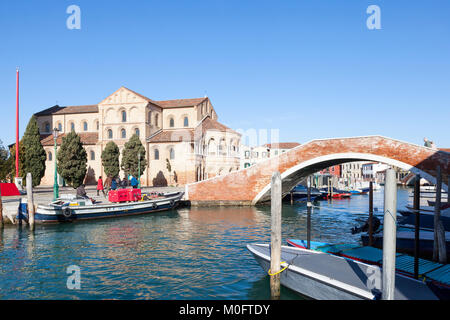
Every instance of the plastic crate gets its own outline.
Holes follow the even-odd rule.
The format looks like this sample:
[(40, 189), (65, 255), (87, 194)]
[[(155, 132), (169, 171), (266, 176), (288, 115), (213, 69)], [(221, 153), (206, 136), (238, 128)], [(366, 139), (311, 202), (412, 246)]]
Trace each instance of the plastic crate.
[(131, 190), (129, 189), (120, 189), (116, 190), (110, 190), (108, 196), (108, 200), (111, 202), (124, 202), (129, 201), (128, 190)]
[(141, 189), (125, 189), (128, 191), (127, 196), (127, 201), (139, 201), (141, 198)]

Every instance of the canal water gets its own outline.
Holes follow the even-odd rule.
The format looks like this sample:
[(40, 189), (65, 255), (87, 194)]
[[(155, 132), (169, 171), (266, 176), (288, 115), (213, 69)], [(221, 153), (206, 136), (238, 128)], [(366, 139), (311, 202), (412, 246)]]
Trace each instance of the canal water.
[[(270, 206), (252, 207), (200, 208), (182, 208), (168, 212), (140, 216), (47, 226), (37, 226), (33, 234), (25, 227), (6, 227), (0, 234), (0, 299), (270, 299), (269, 278), (246, 249), (246, 244), (254, 242), (270, 243)], [(358, 242), (361, 235), (352, 235), (350, 229), (367, 219), (368, 195), (357, 195), (350, 199), (316, 202), (312, 216), (312, 240), (328, 242)], [(283, 245), (288, 238), (306, 238), (306, 204), (284, 204), (282, 214), (282, 229)], [(80, 289), (69, 289), (67, 285), (68, 278), (73, 273), (67, 273), (69, 266), (78, 266), (80, 271)], [(374, 192), (375, 214), (382, 217), (383, 205), (383, 190)], [(408, 189), (398, 189), (398, 208), (402, 208), (408, 203)], [(282, 287), (281, 299), (302, 299), (294, 292)]]

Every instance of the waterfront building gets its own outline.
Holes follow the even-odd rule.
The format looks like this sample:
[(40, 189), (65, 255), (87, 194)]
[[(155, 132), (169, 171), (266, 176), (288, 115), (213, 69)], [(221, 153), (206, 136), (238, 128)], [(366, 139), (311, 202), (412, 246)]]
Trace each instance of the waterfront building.
[(362, 168), (363, 164), (368, 163), (365, 161), (360, 161), (356, 162), (353, 162), (345, 163), (341, 165), (341, 176), (344, 182), (345, 182), (349, 185), (356, 182), (357, 181), (361, 181), (362, 179)]
[(332, 166), (320, 171), (319, 174), (325, 175), (329, 175), (337, 177), (341, 177), (341, 165), (334, 165), (336, 166)]
[[(113, 141), (118, 145), (121, 155), (125, 144), (133, 134), (137, 134), (146, 150), (148, 164), (141, 178), (141, 185), (148, 186), (182, 185), (238, 170), (240, 165), (239, 149), (241, 134), (218, 122), (218, 116), (209, 98), (205, 97), (201, 98), (155, 101), (123, 86), (97, 104), (78, 106), (53, 106), (35, 114), (41, 135), (41, 142), (47, 154), (46, 170), (41, 185), (53, 185), (54, 159), (54, 147), (53, 128), (60, 130), (56, 144), (60, 145), (63, 137), (72, 130), (79, 134), (88, 156), (86, 184), (95, 183), (99, 176), (105, 176), (101, 163), (101, 153), (108, 142)], [(169, 172), (167, 164), (168, 160), (171, 168)], [(121, 170), (120, 177), (125, 176)]]
[(241, 146), (241, 168), (245, 168), (267, 159), (270, 158), (275, 157), (295, 147), (301, 145), (296, 142), (281, 142), (279, 143), (275, 143), (265, 144), (260, 146), (252, 147), (244, 145)]
[(362, 180), (365, 181), (376, 181), (377, 173), (383, 171), (385, 171), (389, 166), (385, 164), (376, 162), (370, 162), (362, 164)]

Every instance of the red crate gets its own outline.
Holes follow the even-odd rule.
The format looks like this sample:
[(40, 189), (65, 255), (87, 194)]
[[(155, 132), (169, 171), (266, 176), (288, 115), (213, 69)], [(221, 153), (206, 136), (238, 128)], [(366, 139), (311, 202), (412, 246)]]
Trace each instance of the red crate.
[(129, 199), (128, 192), (129, 189), (120, 189), (116, 190), (110, 190), (108, 196), (108, 200), (111, 202), (122, 202), (131, 201), (127, 199)]
[(127, 189), (128, 193), (127, 192), (128, 197), (127, 201), (139, 201), (141, 198), (141, 189)]

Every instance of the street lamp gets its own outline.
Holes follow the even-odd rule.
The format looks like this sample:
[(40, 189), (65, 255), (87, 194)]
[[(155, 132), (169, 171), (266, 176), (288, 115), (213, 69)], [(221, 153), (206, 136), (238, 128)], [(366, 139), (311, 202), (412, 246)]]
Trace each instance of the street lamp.
[(138, 153), (138, 186), (139, 190), (141, 188), (140, 177), (140, 163), (141, 155), (139, 151)]
[(58, 197), (59, 199), (59, 188), (57, 178), (57, 140), (58, 132), (59, 132), (58, 128), (54, 128), (53, 130), (54, 144), (54, 156), (55, 154), (54, 161), (54, 185), (53, 189), (54, 193), (54, 199), (55, 201)]

